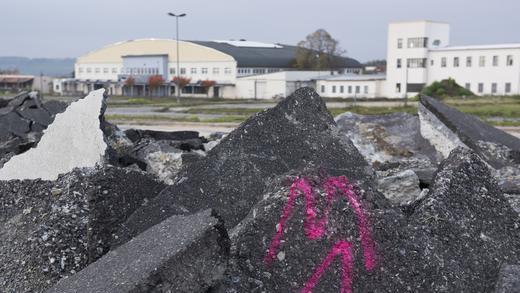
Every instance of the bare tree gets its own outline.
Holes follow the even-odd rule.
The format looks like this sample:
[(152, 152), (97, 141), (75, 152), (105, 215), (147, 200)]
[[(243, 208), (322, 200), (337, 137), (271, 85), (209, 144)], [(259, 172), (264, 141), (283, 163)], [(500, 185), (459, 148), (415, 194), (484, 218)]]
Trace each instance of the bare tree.
[(339, 41), (335, 39), (324, 29), (318, 29), (318, 30), (308, 35), (305, 40), (299, 42), (297, 46), (295, 63), (295, 67), (301, 69), (313, 69), (320, 70), (327, 69), (332, 71), (340, 67), (341, 55), (346, 52), (340, 48)]

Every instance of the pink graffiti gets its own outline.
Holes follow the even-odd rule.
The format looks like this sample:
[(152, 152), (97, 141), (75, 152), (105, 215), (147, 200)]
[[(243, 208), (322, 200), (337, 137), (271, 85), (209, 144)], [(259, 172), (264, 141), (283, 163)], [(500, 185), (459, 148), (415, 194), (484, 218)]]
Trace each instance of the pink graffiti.
[(352, 289), (352, 280), (353, 262), (353, 258), (351, 250), (351, 244), (346, 241), (338, 241), (333, 247), (330, 252), (319, 266), (317, 267), (312, 275), (306, 283), (304, 287), (301, 291), (301, 293), (312, 293), (313, 288), (315, 287), (321, 278), (325, 271), (330, 265), (334, 259), (336, 255), (341, 255), (342, 272), (342, 276), (341, 293), (350, 293)]
[[(264, 264), (269, 265), (273, 262), (280, 247), (286, 224), (293, 213), (294, 205), (297, 198), (302, 193), (305, 200), (305, 214), (304, 229), (306, 237), (311, 240), (319, 239), (324, 235), (328, 221), (329, 214), (334, 202), (338, 197), (338, 193), (346, 197), (354, 211), (358, 222), (358, 229), (363, 250), (365, 267), (367, 271), (371, 271), (375, 267), (376, 261), (375, 245), (372, 239), (369, 224), (368, 218), (352, 186), (345, 176), (331, 177), (324, 182), (323, 187), (326, 192), (326, 204), (322, 218), (318, 218), (314, 192), (311, 183), (305, 178), (297, 178), (290, 187), (289, 198), (284, 208), (274, 236), (267, 252), (264, 258)], [(342, 282), (342, 292), (350, 292), (352, 259), (350, 247), (350, 243), (346, 241), (338, 241), (332, 249), (332, 250), (321, 265), (317, 267), (313, 275), (302, 292), (309, 292), (317, 283), (336, 255), (341, 254), (342, 256), (343, 275)]]

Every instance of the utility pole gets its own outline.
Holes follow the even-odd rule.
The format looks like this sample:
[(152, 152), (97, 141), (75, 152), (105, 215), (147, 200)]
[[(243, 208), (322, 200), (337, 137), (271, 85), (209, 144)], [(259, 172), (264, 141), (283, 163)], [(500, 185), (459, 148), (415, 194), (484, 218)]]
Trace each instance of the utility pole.
[(176, 77), (177, 84), (176, 82), (177, 99), (177, 103), (180, 103), (180, 90), (181, 90), (179, 86), (180, 82), (180, 76), (179, 47), (179, 18), (187, 15), (184, 13), (177, 15), (173, 13), (169, 12), (168, 15), (176, 18), (176, 48), (177, 46), (176, 53), (177, 57), (176, 64), (177, 62), (176, 74), (177, 79)]

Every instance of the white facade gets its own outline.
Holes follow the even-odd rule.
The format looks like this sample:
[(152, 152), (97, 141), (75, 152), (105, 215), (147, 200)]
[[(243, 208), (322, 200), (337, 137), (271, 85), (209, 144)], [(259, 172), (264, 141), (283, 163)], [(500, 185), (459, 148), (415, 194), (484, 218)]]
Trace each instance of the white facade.
[[(520, 94), (520, 44), (506, 44), (475, 46), (450, 46), (450, 31), (449, 24), (430, 21), (419, 21), (415, 22), (390, 23), (388, 34), (387, 75), (387, 86), (384, 96), (391, 97), (403, 97), (407, 94), (415, 94), (423, 87), (437, 81), (452, 78), (459, 84), (480, 95), (507, 95)], [(424, 41), (417, 44), (413, 41), (418, 39)]]
[(407, 22), (391, 23), (388, 28), (387, 51), (387, 79), (385, 92), (385, 96), (390, 97), (404, 97), (405, 93), (410, 92), (417, 92), (416, 88), (421, 88), (428, 83), (428, 62), (430, 49), (449, 45), (450, 33), (449, 25), (445, 23), (426, 21), (419, 21), (417, 22)]
[(236, 92), (235, 94), (237, 98), (258, 99), (268, 99), (286, 97), (293, 93), (297, 88), (304, 87), (314, 86), (314, 80), (320, 76), (324, 76), (331, 73), (328, 71), (284, 71), (274, 73), (244, 77), (238, 78), (236, 84)]
[(429, 67), (428, 83), (450, 77), (454, 79), (459, 84), (469, 89), (476, 94), (481, 95), (507, 95), (520, 94), (520, 44), (512, 45), (488, 46), (460, 47), (450, 47), (442, 49), (432, 50), (429, 56), (430, 60)]
[[(317, 81), (317, 88), (321, 95), (328, 97), (353, 97), (337, 91), (333, 92), (332, 86), (340, 86), (340, 81), (343, 86), (351, 85), (364, 79), (364, 83), (368, 86), (370, 94), (365, 97), (376, 97), (403, 98), (407, 95), (415, 95), (424, 87), (436, 81), (452, 78), (460, 85), (479, 95), (520, 95), (520, 44), (506, 44), (475, 46), (450, 46), (450, 29), (449, 24), (435, 21), (413, 21), (411, 22), (398, 22), (389, 24), (387, 46), (387, 68), (385, 80), (375, 80), (370, 75), (358, 76), (354, 82), (349, 75), (338, 77), (326, 77)], [(325, 92), (320, 91), (324, 85)], [(370, 92), (372, 88), (376, 92)]]
[[(181, 95), (190, 96), (236, 98), (271, 98), (275, 96), (286, 96), (297, 87), (313, 85), (309, 75), (313, 77), (318, 73), (305, 74), (292, 68), (292, 46), (245, 41), (179, 41), (179, 52), (177, 52), (177, 41), (168, 39), (140, 39), (116, 43), (88, 53), (78, 58), (75, 65), (75, 84), (67, 80), (55, 82), (67, 82), (67, 84), (54, 86), (61, 89), (55, 91), (64, 94), (86, 93), (99, 88), (106, 88), (109, 95), (149, 96), (149, 95), (164, 96), (174, 95), (178, 92), (174, 79), (177, 75), (190, 81), (182, 90)], [(359, 62), (346, 58), (345, 71), (349, 72), (361, 69)], [(152, 81), (151, 76), (160, 76), (163, 82), (158, 86)], [(207, 90), (208, 81), (215, 83)]]
[(385, 76), (374, 74), (372, 75), (346, 75), (332, 76), (322, 79), (318, 79), (316, 82), (316, 90), (322, 97), (335, 98), (373, 98), (380, 97), (380, 93), (384, 90), (385, 84)]

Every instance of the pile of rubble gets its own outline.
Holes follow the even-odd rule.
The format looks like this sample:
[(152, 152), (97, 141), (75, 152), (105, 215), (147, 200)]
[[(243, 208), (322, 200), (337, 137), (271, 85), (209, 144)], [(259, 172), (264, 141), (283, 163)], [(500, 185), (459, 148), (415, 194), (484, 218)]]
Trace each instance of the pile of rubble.
[(35, 146), (39, 140), (44, 129), (53, 122), (55, 115), (64, 111), (67, 106), (65, 103), (54, 101), (43, 101), (36, 92), (23, 92), (13, 98), (5, 99), (0, 99), (0, 167), (11, 157), (21, 153)]
[[(102, 90), (93, 92), (57, 116), (36, 147), (11, 158), (0, 172), (4, 179), (14, 179), (0, 182), (0, 285), (5, 292), (422, 292), (517, 292), (520, 278), (520, 218), (516, 200), (519, 140), (427, 97), (422, 98), (418, 116), (398, 114), (369, 117), (346, 113), (334, 119), (327, 110), (324, 102), (312, 89), (302, 88), (275, 107), (256, 114), (218, 142), (211, 142), (194, 132), (167, 133), (136, 130), (122, 131), (103, 120), (104, 98)], [(77, 114), (77, 108), (82, 108), (83, 121), (70, 125), (70, 131), (59, 126)], [(58, 145), (66, 141), (79, 156), (60, 156), (62, 151)], [(43, 179), (32, 179), (33, 169), (46, 168)], [(43, 167), (45, 161), (58, 163)]]

